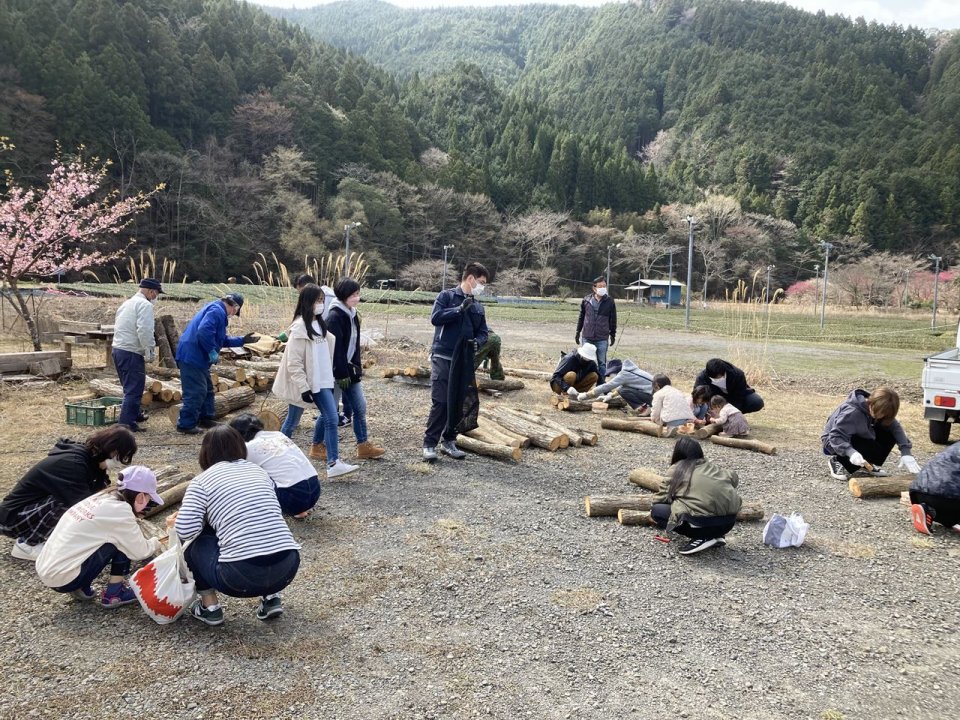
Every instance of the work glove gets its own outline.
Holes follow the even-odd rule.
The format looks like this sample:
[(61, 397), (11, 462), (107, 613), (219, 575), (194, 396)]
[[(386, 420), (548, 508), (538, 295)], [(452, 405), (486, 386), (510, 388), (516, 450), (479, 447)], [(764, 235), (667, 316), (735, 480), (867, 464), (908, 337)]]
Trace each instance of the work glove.
[(603, 402), (609, 402), (612, 398), (613, 397), (612, 393), (608, 393), (599, 397), (598, 399)]
[(472, 347), (475, 354), (479, 351), (481, 344), (475, 339), (467, 341), (472, 345)]
[(151, 349), (146, 353), (145, 358), (145, 362), (151, 363), (155, 360), (156, 356), (155, 350)]
[(591, 398), (592, 393), (586, 392), (588, 393), (579, 393), (576, 398), (577, 400), (582, 402), (587, 400)]
[(862, 455), (859, 452), (855, 451), (849, 456), (849, 462), (854, 465), (862, 467), (866, 464), (866, 461)]
[(215, 350), (211, 350), (208, 354), (208, 362), (211, 364), (217, 364), (219, 357), (219, 353)]
[(308, 403), (314, 403), (314, 400), (312, 392), (308, 390), (301, 393), (301, 398), (303, 402)]
[(578, 390), (574, 387), (569, 387), (567, 391), (567, 393), (570, 397), (575, 398), (578, 396)]
[(337, 385), (340, 389), (344, 391), (348, 390), (352, 383), (352, 381), (349, 377), (347, 378), (341, 378), (336, 381)]
[(259, 342), (260, 336), (252, 332), (243, 336), (243, 344), (249, 344)]
[(921, 469), (914, 457), (910, 455), (903, 455), (898, 465), (898, 469), (905, 470), (910, 473), (915, 474), (919, 473)]
[(580, 335), (581, 334), (577, 333), (575, 335), (575, 342), (578, 347), (580, 344)]
[(466, 312), (474, 303), (476, 299), (472, 296), (467, 296), (462, 302), (459, 307), (461, 312)]

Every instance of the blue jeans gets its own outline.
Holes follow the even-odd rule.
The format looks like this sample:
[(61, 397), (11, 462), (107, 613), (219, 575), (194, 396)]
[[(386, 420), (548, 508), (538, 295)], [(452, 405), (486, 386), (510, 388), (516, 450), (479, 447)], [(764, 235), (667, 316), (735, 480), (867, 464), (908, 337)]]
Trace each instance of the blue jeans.
[(297, 515), (313, 508), (321, 495), (321, 485), (318, 477), (314, 476), (299, 482), (289, 487), (276, 487), (275, 490), (282, 512), (287, 515)]
[(296, 575), (300, 560), (299, 552), (293, 549), (233, 562), (220, 562), (219, 540), (210, 525), (203, 530), (184, 551), (187, 564), (194, 576), (197, 590), (201, 592), (213, 589), (232, 597), (260, 597), (277, 593), (289, 585)]
[(107, 565), (111, 566), (110, 575), (125, 576), (130, 572), (130, 560), (112, 544), (108, 543), (103, 545), (83, 562), (78, 577), (73, 581), (63, 586), (54, 589), (58, 592), (65, 593), (88, 587), (100, 574)]
[(326, 447), (327, 461), (331, 465), (338, 460), (338, 416), (332, 388), (325, 388), (313, 393), (314, 401), (321, 413), (316, 422), (312, 442), (315, 444), (324, 443)]
[(145, 361), (143, 356), (137, 353), (115, 348), (111, 351), (113, 359), (123, 390), (124, 395), (118, 422), (130, 426), (135, 426), (139, 417), (146, 376), (145, 371)]
[(348, 407), (352, 413), (352, 418), (353, 428), (357, 443), (367, 442), (368, 434), (366, 418), (366, 412), (367, 406), (361, 383), (355, 382), (350, 385), (349, 388), (343, 391), (343, 400), (344, 412), (347, 413)]
[(196, 427), (201, 419), (207, 419), (211, 420), (215, 418), (214, 391), (208, 368), (201, 368), (185, 364), (178, 363), (182, 389), (182, 405), (177, 424), (177, 429), (188, 429)]
[(597, 352), (597, 362), (599, 370), (599, 378), (598, 383), (602, 383), (605, 382), (606, 374), (607, 352), (608, 352), (609, 342), (606, 338), (599, 340), (584, 340), (584, 342), (588, 342), (596, 346)]
[(281, 432), (289, 438), (292, 438), (293, 433), (299, 425), (304, 412), (304, 408), (289, 403), (286, 417), (280, 429)]

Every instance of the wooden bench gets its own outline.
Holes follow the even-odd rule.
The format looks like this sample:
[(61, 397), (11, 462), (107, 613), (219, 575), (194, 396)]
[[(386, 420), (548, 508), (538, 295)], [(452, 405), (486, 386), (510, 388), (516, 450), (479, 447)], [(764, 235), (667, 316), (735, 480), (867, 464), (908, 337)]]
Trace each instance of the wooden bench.
[(59, 325), (59, 330), (63, 335), (61, 342), (62, 348), (68, 358), (72, 358), (72, 346), (77, 345), (83, 345), (92, 344), (104, 350), (104, 364), (106, 368), (114, 368), (112, 356), (112, 342), (114, 334), (114, 326), (91, 323), (71, 321), (62, 321)]

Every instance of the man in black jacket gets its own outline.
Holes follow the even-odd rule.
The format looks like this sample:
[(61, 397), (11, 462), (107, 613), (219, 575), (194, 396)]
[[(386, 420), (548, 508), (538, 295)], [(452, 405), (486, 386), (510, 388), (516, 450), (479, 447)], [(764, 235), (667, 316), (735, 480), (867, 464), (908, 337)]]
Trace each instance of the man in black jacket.
[(579, 346), (582, 341), (596, 346), (599, 377), (605, 377), (605, 372), (608, 347), (616, 342), (617, 321), (615, 301), (609, 297), (606, 280), (601, 276), (593, 280), (591, 293), (582, 300), (575, 337), (575, 341)]
[(597, 366), (597, 350), (591, 343), (584, 343), (581, 347), (569, 353), (562, 358), (550, 380), (550, 387), (553, 392), (559, 394), (566, 393), (574, 398), (590, 389), (595, 385), (599, 378)]
[(764, 401), (755, 390), (748, 385), (743, 371), (725, 360), (715, 358), (708, 361), (704, 370), (699, 373), (693, 386), (709, 385), (713, 395), (720, 394), (732, 405), (745, 414), (760, 411), (764, 406)]
[(482, 294), (490, 273), (481, 263), (472, 262), (466, 265), (459, 286), (438, 293), (431, 315), (431, 322), (435, 327), (433, 344), (431, 350), (431, 407), (423, 442), (423, 459), (429, 462), (436, 461), (438, 441), (443, 453), (455, 459), (464, 459), (465, 453), (457, 447), (455, 440), (461, 422), (464, 399), (470, 392), (470, 386), (476, 394), (473, 360), (475, 352), (487, 341), (489, 333), (483, 307), (475, 298)]

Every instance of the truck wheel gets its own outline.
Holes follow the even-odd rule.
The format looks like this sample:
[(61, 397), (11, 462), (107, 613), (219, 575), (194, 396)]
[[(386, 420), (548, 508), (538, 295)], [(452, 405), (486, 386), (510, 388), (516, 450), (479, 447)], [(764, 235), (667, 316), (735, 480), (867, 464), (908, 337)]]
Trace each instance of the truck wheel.
[(932, 443), (944, 445), (949, 443), (951, 425), (948, 421), (934, 420), (929, 420), (929, 436)]

